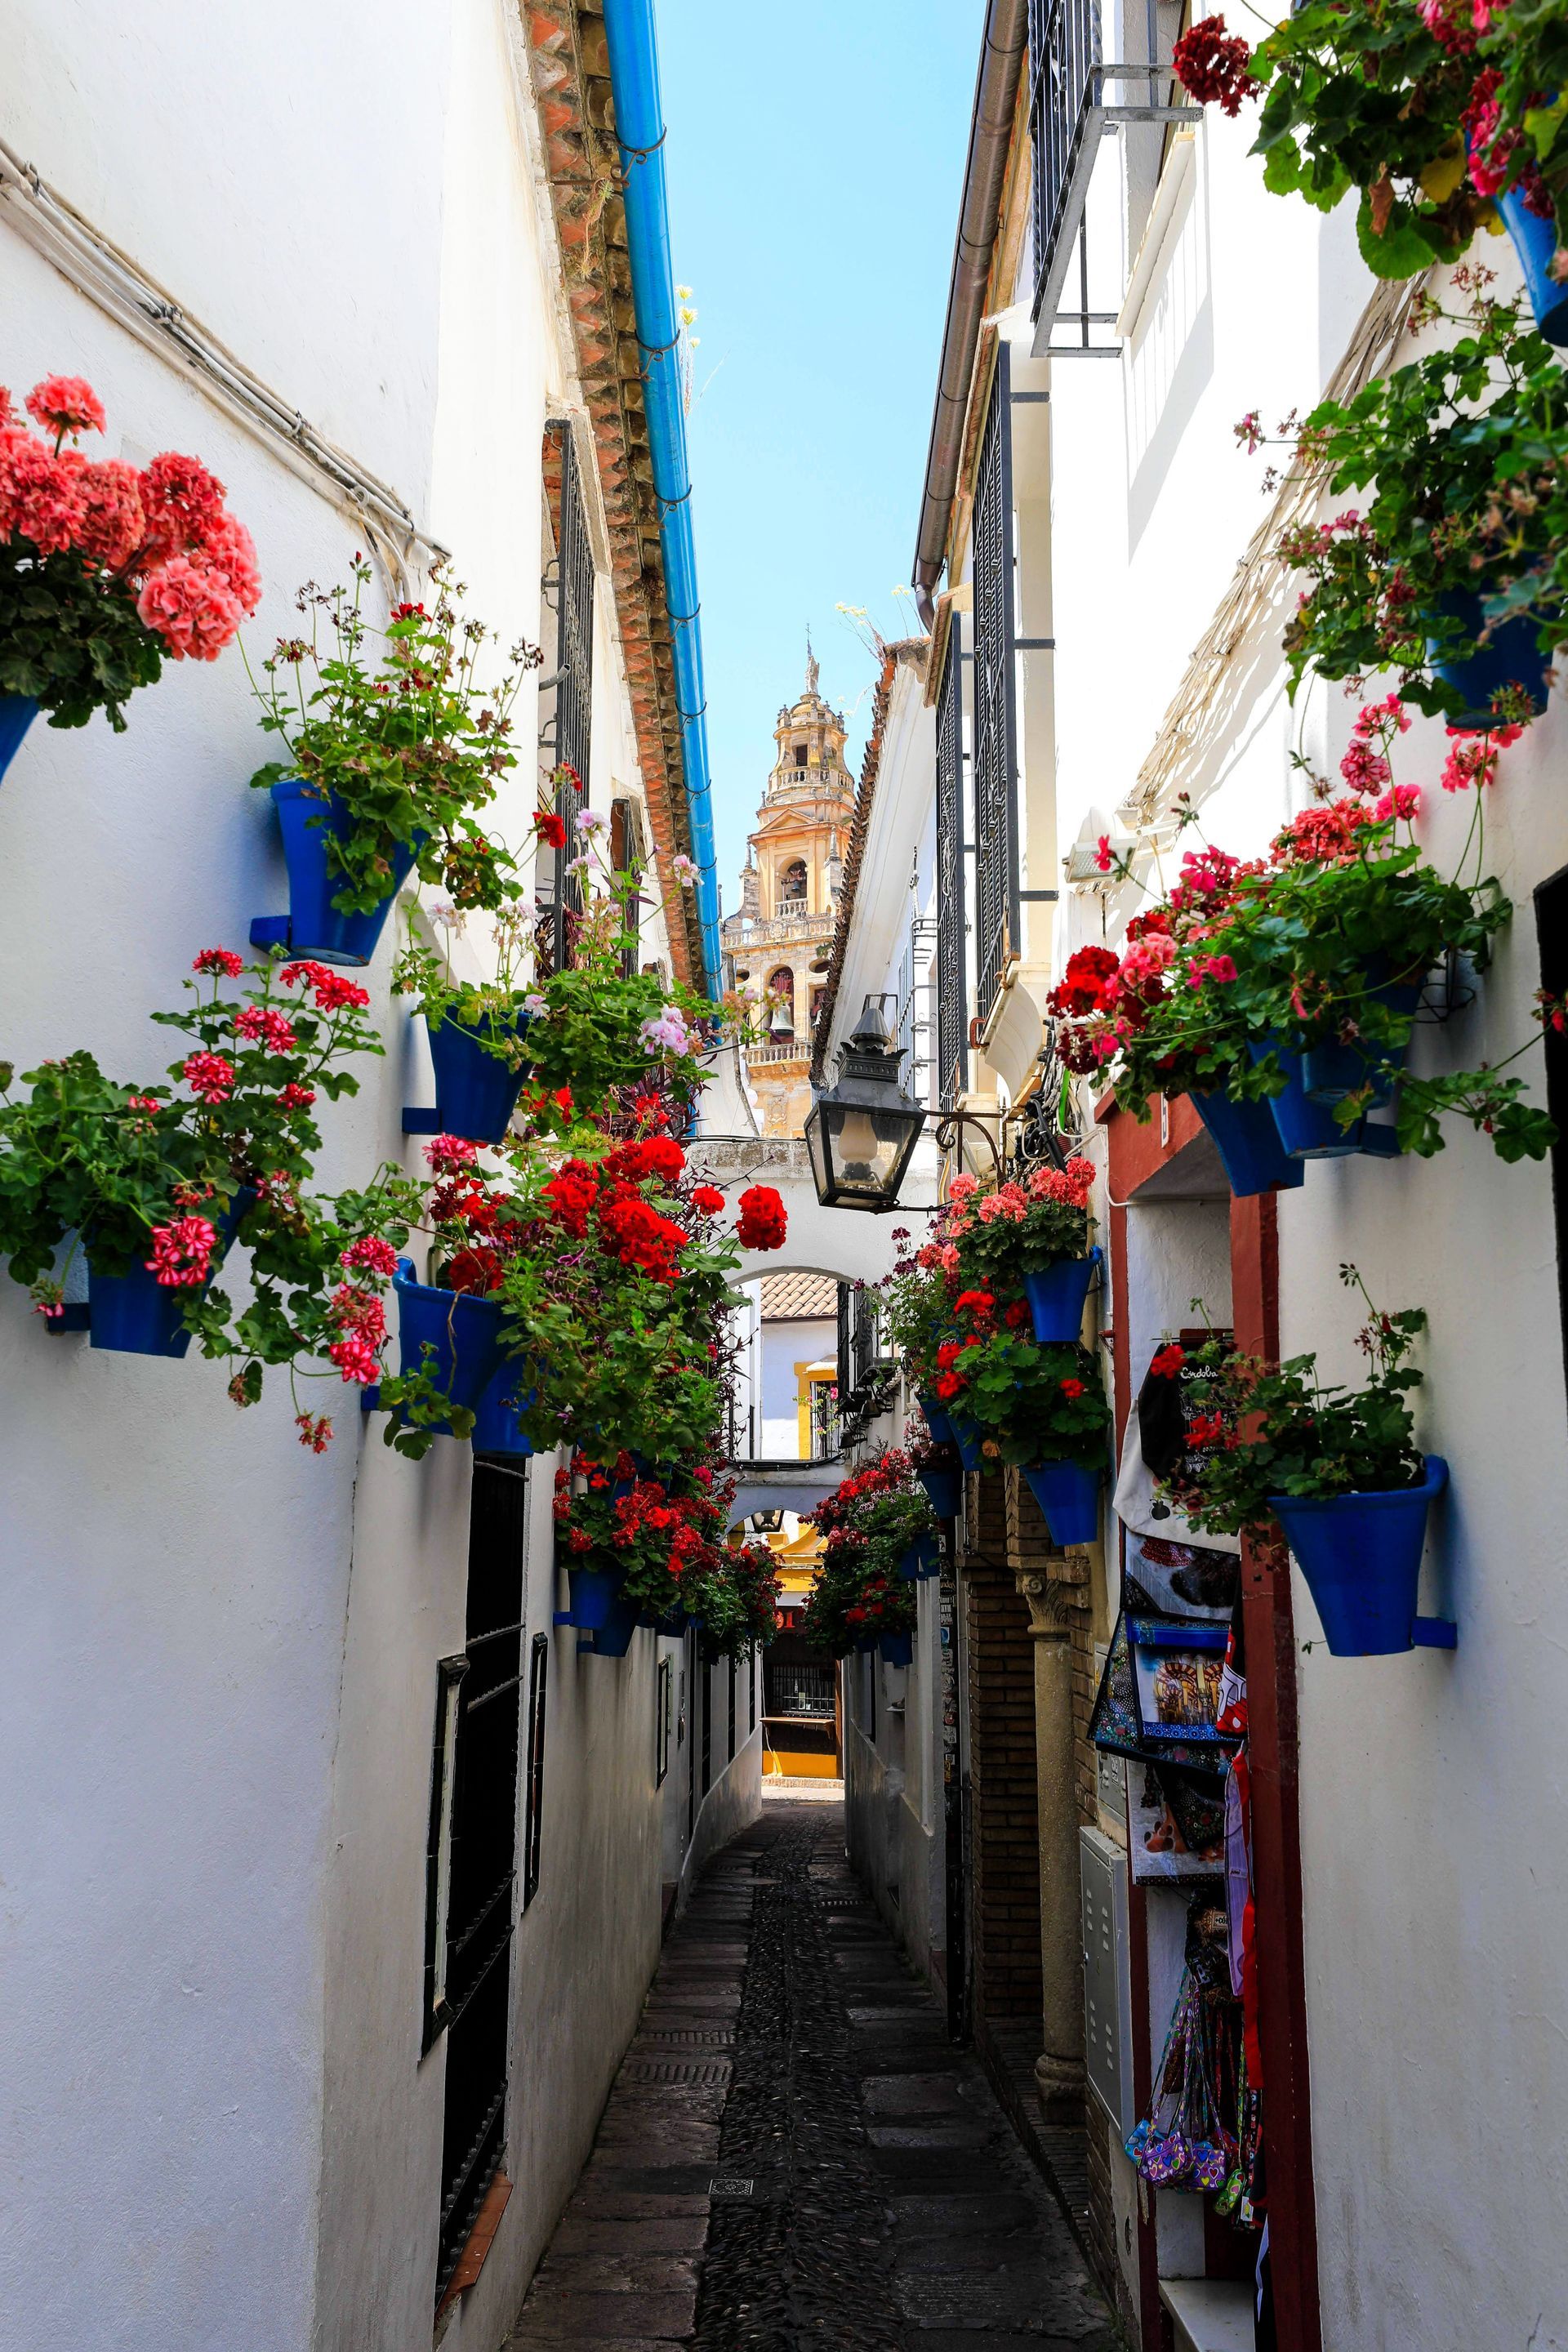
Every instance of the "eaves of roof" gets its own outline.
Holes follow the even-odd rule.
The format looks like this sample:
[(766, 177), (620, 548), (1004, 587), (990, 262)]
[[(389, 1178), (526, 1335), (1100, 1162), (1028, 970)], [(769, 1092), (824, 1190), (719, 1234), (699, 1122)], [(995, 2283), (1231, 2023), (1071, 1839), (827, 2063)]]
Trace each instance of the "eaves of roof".
[(873, 704), (872, 721), (863, 759), (847, 851), (844, 858), (837, 919), (820, 1009), (814, 1031), (814, 1046), (809, 1076), (813, 1087), (821, 1087), (839, 986), (854, 919), (859, 877), (875, 797), (894, 678), (899, 663), (924, 660), (931, 641), (923, 636), (900, 640), (885, 647)]
[(700, 989), (703, 971), (701, 932), (693, 894), (679, 887), (670, 860), (691, 848), (657, 495), (653, 484), (624, 208), (618, 189), (614, 112), (602, 6), (594, 0), (526, 0), (521, 12), (574, 332), (577, 370), (588, 415), (610, 551), (611, 576), (641, 772), (658, 857), (660, 881), (677, 976)]

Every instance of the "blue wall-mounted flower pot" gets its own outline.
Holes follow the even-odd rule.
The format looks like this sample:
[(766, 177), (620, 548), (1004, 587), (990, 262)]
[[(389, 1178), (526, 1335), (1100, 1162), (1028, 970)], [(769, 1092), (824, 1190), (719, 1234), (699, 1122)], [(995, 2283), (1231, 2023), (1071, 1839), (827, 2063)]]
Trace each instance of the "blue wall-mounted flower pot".
[[(124, 1275), (111, 1275), (94, 1268), (89, 1246), (89, 1344), (97, 1349), (178, 1359), (186, 1355), (193, 1337), (183, 1319), (183, 1306), (191, 1293), (185, 1286), (160, 1285), (146, 1265), (137, 1261)], [(246, 1187), (237, 1193), (227, 1209), (213, 1220), (218, 1237), (212, 1262), (215, 1276), (242, 1220), (257, 1200), (255, 1190)]]
[(329, 837), (347, 840), (354, 826), (348, 809), (336, 794), (323, 796), (297, 777), (275, 781), (270, 789), (279, 821), (289, 887), (289, 915), (281, 931), (273, 919), (264, 918), (251, 929), (254, 944), (284, 938), (290, 953), (340, 964), (363, 966), (372, 960), (397, 891), (413, 867), (417, 845), (397, 845), (392, 857), (392, 878), (384, 898), (370, 912), (342, 912), (331, 904), (334, 897), (344, 886), (344, 875), (331, 862)]
[(473, 1411), (503, 1362), (500, 1329), (501, 1308), (499, 1301), (418, 1283), (411, 1260), (400, 1258), (393, 1286), (399, 1307), (400, 1370), (406, 1376), (425, 1367), (423, 1351), (427, 1344), (435, 1350), (427, 1367), (437, 1384), (457, 1407)]
[(504, 1364), (487, 1385), (478, 1402), (471, 1444), (476, 1454), (523, 1459), (531, 1457), (534, 1450), (521, 1424), (521, 1415), (531, 1407), (536, 1393), (535, 1390), (521, 1391), (521, 1374), (514, 1361)]
[[(1367, 1098), (1367, 1108), (1384, 1106), (1392, 1097), (1395, 1081), (1381, 1074), (1384, 1065), (1402, 1066), (1408, 1047), (1350, 1042), (1330, 1039), (1303, 1048), (1300, 1056), (1300, 1082), (1310, 1101), (1332, 1107), (1371, 1082), (1372, 1090)], [(1413, 1017), (1420, 1003), (1422, 992), (1420, 983), (1388, 983), (1371, 992), (1374, 1000), (1394, 1013)]]
[(1298, 1187), (1304, 1182), (1304, 1170), (1285, 1150), (1269, 1106), (1265, 1102), (1232, 1101), (1221, 1088), (1209, 1092), (1194, 1091), (1191, 1100), (1217, 1150), (1234, 1196), (1249, 1197), (1273, 1190)]
[[(1441, 658), (1434, 644), (1429, 654), (1434, 676), (1458, 690), (1464, 699), (1463, 712), (1447, 723), (1459, 728), (1483, 729), (1497, 722), (1491, 709), (1493, 698), (1509, 686), (1522, 685), (1528, 692), (1537, 713), (1544, 708), (1546, 694), (1543, 678), (1548, 658), (1536, 645), (1536, 624), (1531, 619), (1516, 618), (1502, 622), (1467, 660)], [(1486, 623), (1480, 596), (1458, 590), (1439, 599), (1440, 611), (1459, 620), (1468, 636), (1476, 637)]]
[(927, 1580), (940, 1574), (941, 1540), (933, 1532), (918, 1538), (907, 1549), (900, 1564), (900, 1574), (909, 1581)]
[(962, 1506), (962, 1474), (958, 1469), (938, 1466), (921, 1467), (917, 1475), (933, 1511), (939, 1518), (948, 1520), (956, 1519)]
[(1282, 1495), (1268, 1498), (1311, 1592), (1331, 1653), (1337, 1656), (1384, 1655), (1409, 1650), (1416, 1641), (1416, 1600), (1429, 1504), (1447, 1483), (1447, 1465), (1442, 1457), (1426, 1456), (1425, 1481), (1409, 1488), (1304, 1499)]
[(972, 1473), (980, 1471), (984, 1465), (982, 1433), (976, 1425), (956, 1415), (949, 1415), (952, 1444), (957, 1449), (963, 1471)]
[(692, 1622), (685, 1609), (679, 1603), (664, 1616), (656, 1616), (646, 1609), (637, 1612), (637, 1623), (663, 1636), (680, 1637)]
[(567, 1570), (571, 1599), (568, 1622), (579, 1629), (593, 1631), (607, 1624), (621, 1593), (621, 1578), (612, 1570), (574, 1565), (568, 1561)]
[(935, 1443), (953, 1443), (951, 1418), (931, 1391), (924, 1390), (919, 1391), (919, 1402), (930, 1435)]
[(639, 1613), (634, 1605), (617, 1591), (605, 1618), (592, 1629), (592, 1654), (618, 1658), (625, 1657), (629, 1650), (633, 1635), (639, 1623)]
[(486, 1047), (485, 1036), (520, 1038), (526, 1034), (531, 1015), (519, 1011), (510, 1024), (487, 1023), (477, 1028), (458, 1024), (449, 1014), (435, 1026), (426, 1024), (435, 1077), (438, 1131), (480, 1143), (498, 1144), (505, 1139), (528, 1066), (521, 1062), (516, 1067)]
[(1061, 1261), (1043, 1270), (1024, 1275), (1025, 1291), (1031, 1312), (1036, 1340), (1042, 1345), (1078, 1342), (1081, 1329), (1084, 1309), (1091, 1280), (1103, 1257), (1098, 1245), (1083, 1259)]
[(1559, 244), (1555, 218), (1538, 215), (1526, 204), (1521, 189), (1517, 185), (1496, 200), (1522, 270), (1537, 328), (1546, 341), (1559, 347), (1568, 345), (1568, 285), (1552, 278), (1550, 266)]
[(1053, 1541), (1059, 1547), (1086, 1544), (1097, 1539), (1100, 1532), (1099, 1496), (1100, 1469), (1071, 1460), (1058, 1460), (1024, 1466), (1023, 1474), (1048, 1525)]
[(1357, 1155), (1393, 1157), (1398, 1154), (1397, 1136), (1392, 1125), (1375, 1126), (1363, 1118), (1348, 1129), (1336, 1123), (1331, 1108), (1310, 1096), (1304, 1083), (1304, 1058), (1278, 1038), (1248, 1048), (1256, 1061), (1260, 1061), (1272, 1050), (1287, 1080), (1282, 1091), (1268, 1099), (1268, 1107), (1282, 1147), (1294, 1162)]
[(907, 1668), (912, 1664), (914, 1637), (911, 1631), (881, 1633), (878, 1637), (878, 1647), (883, 1663), (891, 1666)]
[(658, 1464), (651, 1458), (633, 1450), (630, 1455), (639, 1480), (656, 1482), (668, 1488), (674, 1481), (675, 1467), (673, 1464)]
[(39, 708), (37, 698), (18, 695), (0, 694), (0, 780), (5, 775)]

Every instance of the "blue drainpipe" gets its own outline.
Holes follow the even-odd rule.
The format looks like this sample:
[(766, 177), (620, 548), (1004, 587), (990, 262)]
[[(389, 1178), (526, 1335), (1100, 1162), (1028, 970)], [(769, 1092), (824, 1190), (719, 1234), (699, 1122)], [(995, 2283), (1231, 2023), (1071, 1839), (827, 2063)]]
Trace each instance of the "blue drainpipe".
[(673, 656), (692, 851), (699, 871), (697, 892), (706, 985), (710, 997), (721, 994), (721, 950), (700, 615), (689, 497), (690, 482), (677, 344), (679, 326), (674, 292), (653, 0), (605, 0), (605, 20), (625, 197), (637, 332), (642, 348), (646, 405), (655, 489), (661, 505), (660, 539), (673, 634)]

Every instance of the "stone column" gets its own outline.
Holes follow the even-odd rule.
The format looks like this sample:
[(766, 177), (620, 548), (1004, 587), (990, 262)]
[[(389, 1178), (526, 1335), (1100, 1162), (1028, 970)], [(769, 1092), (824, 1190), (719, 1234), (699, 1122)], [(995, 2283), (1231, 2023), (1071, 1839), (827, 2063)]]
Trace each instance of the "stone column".
[[(1079, 1833), (1073, 1707), (1073, 1653), (1066, 1583), (1051, 1573), (1049, 1560), (1037, 1560), (1016, 1571), (1016, 1587), (1028, 1606), (1034, 1656), (1040, 1906), (1043, 2052), (1035, 2067), (1042, 2100), (1052, 2120), (1077, 2121), (1081, 2116), (1085, 2083)], [(1066, 1555), (1058, 1555), (1062, 1570), (1069, 1568)]]

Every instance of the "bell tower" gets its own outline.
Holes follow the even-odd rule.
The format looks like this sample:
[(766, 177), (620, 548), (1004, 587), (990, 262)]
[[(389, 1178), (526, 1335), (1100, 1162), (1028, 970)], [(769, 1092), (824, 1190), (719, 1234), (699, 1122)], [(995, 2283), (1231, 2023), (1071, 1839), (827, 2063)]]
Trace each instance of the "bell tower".
[(819, 691), (819, 667), (807, 636), (805, 689), (793, 703), (780, 708), (773, 731), (776, 757), (764, 785), (756, 827), (750, 835), (741, 911), (722, 924), (722, 941), (737, 992), (759, 1008), (752, 1025), (763, 1033), (746, 1051), (764, 1135), (799, 1136), (810, 1106), (809, 1070), (813, 1031), (826, 979), (836, 915), (843, 848), (849, 837), (856, 790), (844, 761), (847, 724)]

